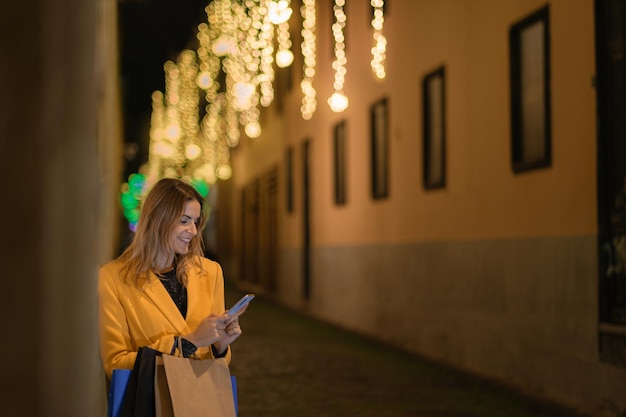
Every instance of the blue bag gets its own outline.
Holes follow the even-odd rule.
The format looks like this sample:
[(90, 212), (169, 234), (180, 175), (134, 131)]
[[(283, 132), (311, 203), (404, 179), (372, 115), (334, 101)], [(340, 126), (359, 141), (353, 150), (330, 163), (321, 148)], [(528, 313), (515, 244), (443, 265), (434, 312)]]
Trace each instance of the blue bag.
[(233, 394), (235, 409), (236, 416), (238, 416), (238, 406), (237, 387), (237, 383), (236, 378), (235, 376), (231, 376), (231, 381)]
[(108, 408), (107, 417), (119, 417), (121, 408), (128, 383), (131, 374), (131, 370), (125, 369), (113, 369), (108, 398)]

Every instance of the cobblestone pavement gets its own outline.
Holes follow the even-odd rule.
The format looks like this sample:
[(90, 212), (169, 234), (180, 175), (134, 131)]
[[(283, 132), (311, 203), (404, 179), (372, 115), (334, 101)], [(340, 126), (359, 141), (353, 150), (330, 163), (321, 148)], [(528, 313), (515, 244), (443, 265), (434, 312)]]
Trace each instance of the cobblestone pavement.
[[(233, 345), (231, 372), (238, 379), (239, 417), (323, 417), (330, 416), (367, 417), (372, 416), (383, 417), (582, 417), (573, 411), (565, 410), (548, 403), (527, 398), (498, 386), (394, 350), (357, 335), (327, 325), (280, 307), (258, 296), (240, 320), (244, 333)], [(227, 305), (233, 304), (242, 294), (239, 290), (227, 287), (226, 296)]]

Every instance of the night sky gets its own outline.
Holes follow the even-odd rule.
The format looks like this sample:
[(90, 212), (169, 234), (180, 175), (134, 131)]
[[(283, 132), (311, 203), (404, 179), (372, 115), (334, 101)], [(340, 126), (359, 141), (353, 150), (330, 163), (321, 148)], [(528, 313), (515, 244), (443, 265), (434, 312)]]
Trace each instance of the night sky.
[(120, 0), (118, 4), (119, 18), (120, 64), (122, 91), (124, 142), (139, 144), (137, 155), (126, 163), (125, 178), (131, 173), (137, 172), (139, 165), (147, 160), (151, 106), (151, 93), (156, 90), (164, 91), (164, 77), (163, 64), (168, 60), (175, 60), (180, 52), (186, 48), (196, 49), (197, 45), (195, 35), (198, 24), (207, 20), (205, 10), (209, 0)]

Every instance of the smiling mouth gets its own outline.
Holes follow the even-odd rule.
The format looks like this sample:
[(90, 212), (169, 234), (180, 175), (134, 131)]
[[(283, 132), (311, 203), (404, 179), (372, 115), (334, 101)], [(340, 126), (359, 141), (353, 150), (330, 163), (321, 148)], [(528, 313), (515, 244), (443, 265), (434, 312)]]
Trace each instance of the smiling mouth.
[(179, 238), (179, 240), (188, 245), (191, 241), (193, 239)]

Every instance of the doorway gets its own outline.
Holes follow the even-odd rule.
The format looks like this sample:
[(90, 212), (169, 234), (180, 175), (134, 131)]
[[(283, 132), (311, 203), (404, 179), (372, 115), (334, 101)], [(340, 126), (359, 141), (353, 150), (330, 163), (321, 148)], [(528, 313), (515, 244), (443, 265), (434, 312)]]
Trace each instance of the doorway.
[(626, 106), (626, 2), (622, 0), (595, 0), (597, 113), (598, 123), (598, 154), (597, 167), (598, 209), (599, 325), (599, 346), (600, 356), (603, 361), (626, 368)]
[(311, 264), (311, 238), (310, 215), (310, 163), (311, 143), (311, 139), (306, 139), (302, 146), (302, 167), (303, 189), (303, 214), (302, 218), (303, 224), (302, 261), (303, 293), (303, 297), (306, 301), (310, 298)]

